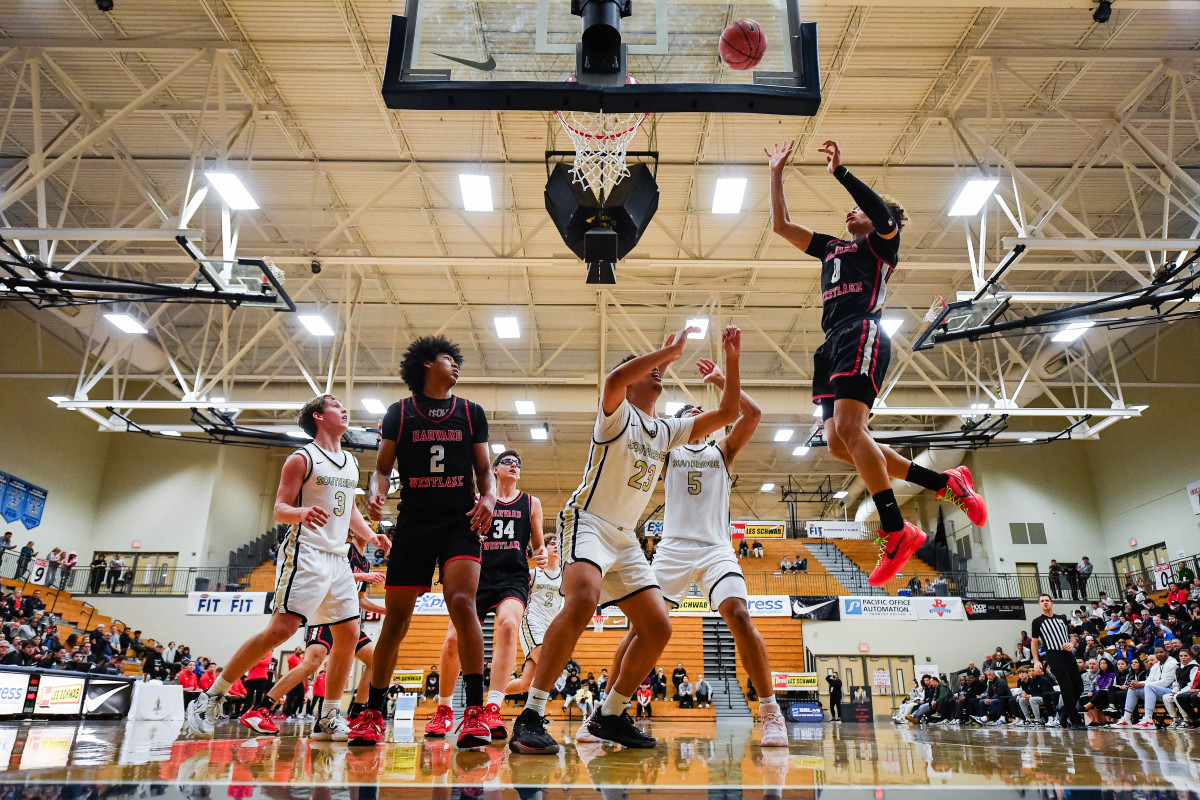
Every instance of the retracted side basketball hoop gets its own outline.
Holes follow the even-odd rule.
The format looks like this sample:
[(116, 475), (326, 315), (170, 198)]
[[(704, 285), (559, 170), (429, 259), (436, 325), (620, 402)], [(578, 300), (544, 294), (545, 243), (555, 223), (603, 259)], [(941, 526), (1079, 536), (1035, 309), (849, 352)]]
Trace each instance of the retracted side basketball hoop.
[[(609, 194), (616, 185), (630, 174), (627, 164), (627, 155), (630, 143), (639, 128), (648, 115), (644, 113), (607, 114), (602, 112), (566, 111), (557, 110), (552, 112), (571, 140), (576, 154), (571, 170), (572, 180), (586, 187), (599, 199)], [(626, 79), (626, 85), (638, 84), (637, 79), (630, 75)], [(574, 83), (577, 79), (573, 74), (566, 81)]]

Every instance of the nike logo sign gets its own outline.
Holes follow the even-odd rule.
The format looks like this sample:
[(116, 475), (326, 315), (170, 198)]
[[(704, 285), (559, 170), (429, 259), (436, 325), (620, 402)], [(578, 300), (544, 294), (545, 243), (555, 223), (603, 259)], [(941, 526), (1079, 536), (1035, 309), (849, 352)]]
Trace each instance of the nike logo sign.
[(793, 602), (793, 613), (800, 614), (810, 613), (833, 603), (836, 600), (831, 600), (811, 606), (803, 606)]
[(102, 706), (108, 698), (122, 690), (125, 686), (120, 686), (95, 697), (88, 697), (85, 702), (85, 713), (92, 713)]
[(495, 70), (497, 65), (493, 56), (489, 54), (488, 59), (482, 62), (469, 60), (434, 52), (433, 55), (435, 55), (471, 68), (487, 72)]

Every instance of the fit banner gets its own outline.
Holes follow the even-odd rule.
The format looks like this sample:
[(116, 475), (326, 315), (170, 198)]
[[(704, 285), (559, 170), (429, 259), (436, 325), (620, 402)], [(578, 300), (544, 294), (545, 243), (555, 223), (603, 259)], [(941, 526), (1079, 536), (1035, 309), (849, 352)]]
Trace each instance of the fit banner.
[(863, 523), (851, 521), (837, 520), (811, 520), (806, 522), (806, 532), (808, 537), (813, 538), (848, 539), (865, 539), (867, 534)]
[(188, 596), (186, 615), (223, 616), (239, 616), (271, 614), (274, 610), (274, 594), (269, 592), (191, 592)]
[(1026, 620), (1026, 611), (1024, 601), (1020, 598), (967, 598), (963, 602), (965, 612), (968, 619), (973, 620)]
[(791, 617), (795, 619), (834, 621), (841, 619), (839, 598), (835, 596), (790, 596), (790, 603)]

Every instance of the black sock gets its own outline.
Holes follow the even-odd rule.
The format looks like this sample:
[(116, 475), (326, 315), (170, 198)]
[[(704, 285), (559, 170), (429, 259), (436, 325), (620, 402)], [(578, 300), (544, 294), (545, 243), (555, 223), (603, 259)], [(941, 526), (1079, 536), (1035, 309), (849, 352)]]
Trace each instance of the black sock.
[(353, 717), (365, 709), (367, 705), (355, 701), (351, 701), (348, 712), (348, 716)]
[(944, 488), (948, 483), (948, 478), (944, 473), (935, 472), (912, 461), (908, 470), (905, 480), (929, 490), (937, 492)]
[(387, 694), (387, 687), (381, 688), (377, 688), (372, 685), (369, 688), (369, 697), (367, 705), (369, 709), (378, 711), (382, 714), (386, 712)]
[(902, 530), (904, 523), (898, 504), (895, 498), (893, 490), (888, 489), (871, 496), (879, 513), (882, 531), (887, 533)]
[(482, 707), (484, 698), (484, 678), (482, 673), (475, 674), (464, 674), (463, 677), (466, 699), (466, 703), (467, 707), (476, 706)]

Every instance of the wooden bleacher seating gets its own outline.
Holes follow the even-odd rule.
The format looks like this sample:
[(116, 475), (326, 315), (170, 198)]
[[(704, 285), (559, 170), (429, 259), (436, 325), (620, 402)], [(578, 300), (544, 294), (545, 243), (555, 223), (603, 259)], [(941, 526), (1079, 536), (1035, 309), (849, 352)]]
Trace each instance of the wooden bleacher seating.
[[(863, 571), (868, 574), (874, 569), (878, 558), (878, 548), (870, 538), (860, 540), (828, 540), (833, 544)], [(888, 582), (884, 588), (888, 594), (895, 595), (901, 589), (905, 589), (914, 575), (920, 578), (922, 582), (936, 578), (939, 573), (915, 555), (905, 565), (900, 575)]]
[(804, 544), (803, 540), (793, 539), (778, 540), (759, 540), (763, 546), (764, 556), (760, 560), (752, 557), (738, 559), (744, 572), (780, 573), (779, 566), (784, 556), (793, 561), (797, 555), (808, 558), (807, 576), (802, 573), (779, 574), (778, 579), (768, 578), (765, 588), (768, 594), (790, 594), (803, 595), (848, 594), (841, 582), (836, 579)]

